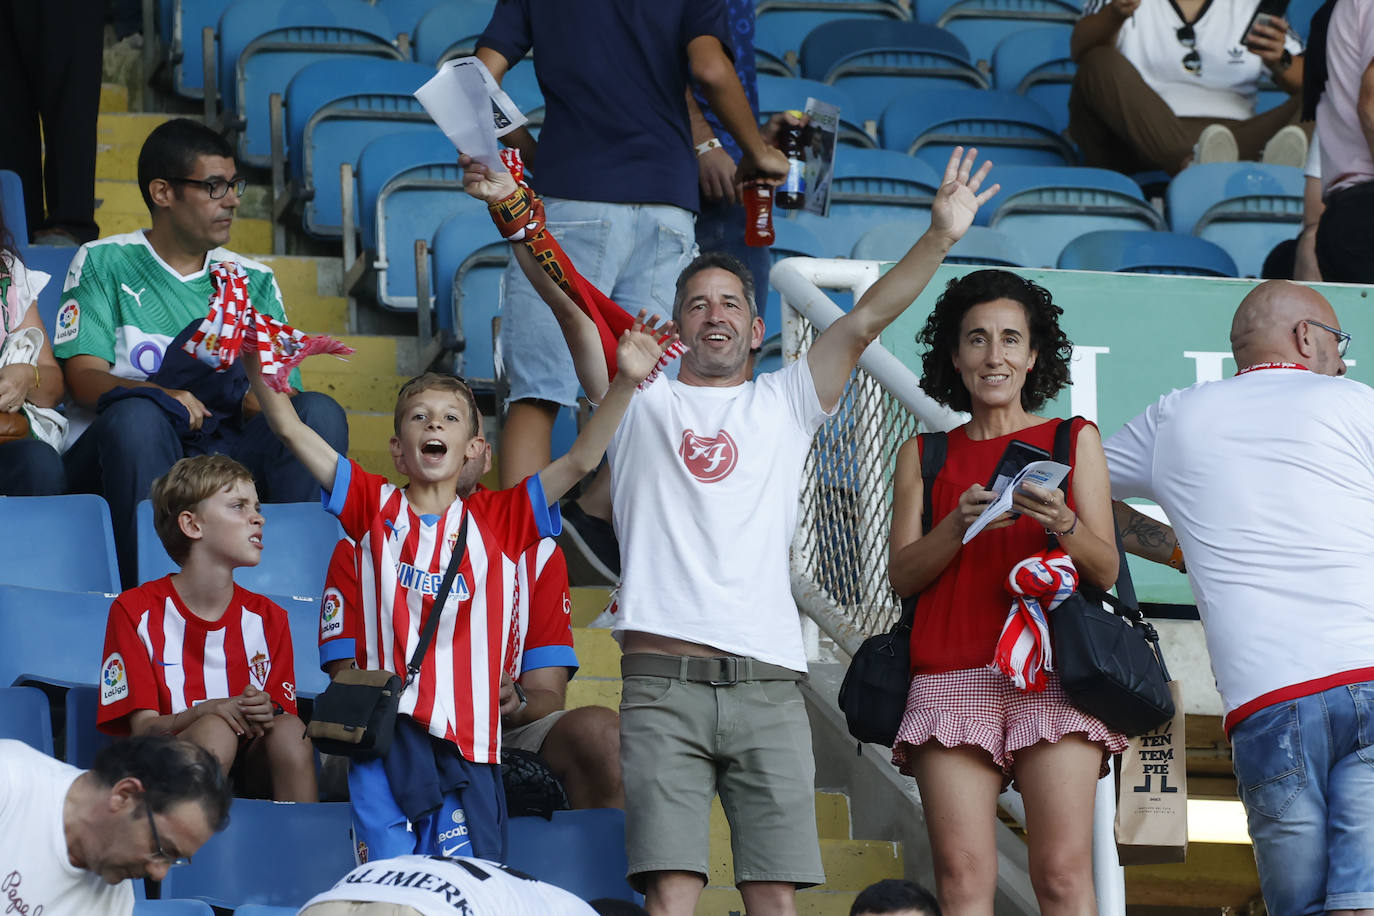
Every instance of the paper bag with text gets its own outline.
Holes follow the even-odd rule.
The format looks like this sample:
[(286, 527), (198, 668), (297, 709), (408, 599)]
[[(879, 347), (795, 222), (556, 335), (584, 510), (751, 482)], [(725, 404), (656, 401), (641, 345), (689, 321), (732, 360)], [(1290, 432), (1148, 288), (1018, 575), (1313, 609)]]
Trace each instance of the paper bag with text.
[(1171, 681), (1169, 686), (1176, 710), (1173, 718), (1155, 730), (1131, 739), (1121, 758), (1115, 835), (1120, 862), (1123, 866), (1178, 863), (1185, 861), (1188, 835), (1187, 810), (1186, 757), (1183, 705), (1179, 682)]

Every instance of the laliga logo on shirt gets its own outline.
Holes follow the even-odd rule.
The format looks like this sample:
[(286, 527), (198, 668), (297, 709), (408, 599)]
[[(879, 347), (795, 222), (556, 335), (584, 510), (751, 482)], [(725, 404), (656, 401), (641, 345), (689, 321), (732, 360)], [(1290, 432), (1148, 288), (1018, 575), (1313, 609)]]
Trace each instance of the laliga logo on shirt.
[(78, 303), (74, 300), (69, 300), (60, 307), (56, 320), (56, 332), (53, 339), (54, 343), (61, 343), (76, 339), (79, 329), (79, 321), (80, 311)]
[(342, 608), (343, 603), (341, 593), (337, 588), (329, 587), (322, 596), (320, 635), (322, 640), (339, 634), (343, 631)]
[(690, 429), (684, 431), (679, 451), (689, 472), (702, 483), (712, 483), (722, 480), (732, 472), (736, 465), (738, 457), (738, 449), (732, 437), (723, 428), (715, 437), (709, 438), (697, 435)]
[(114, 652), (106, 658), (102, 666), (101, 683), (101, 706), (107, 706), (127, 697), (129, 693), (129, 683), (125, 665), (119, 652)]

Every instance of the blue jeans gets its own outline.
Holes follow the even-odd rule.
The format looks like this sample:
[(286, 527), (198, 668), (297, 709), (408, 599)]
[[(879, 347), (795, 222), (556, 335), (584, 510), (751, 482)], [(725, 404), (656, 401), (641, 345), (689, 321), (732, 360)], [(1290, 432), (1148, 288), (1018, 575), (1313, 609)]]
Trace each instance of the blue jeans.
[[(99, 493), (109, 502), (123, 587), (137, 586), (137, 554), (135, 509), (139, 501), (148, 498), (151, 484), (181, 458), (206, 453), (224, 453), (243, 463), (253, 475), (263, 502), (311, 502), (319, 500), (320, 485), (269, 428), (265, 416), (260, 413), (231, 434), (185, 444), (166, 413), (152, 399), (130, 398), (112, 403), (64, 454), (64, 463), (71, 492)], [(348, 454), (348, 425), (343, 409), (331, 398), (323, 393), (303, 391), (291, 398), (300, 418), (341, 455)]]
[(0, 496), (39, 496), (61, 494), (65, 489), (65, 479), (62, 459), (58, 452), (46, 443), (29, 437), (0, 444)]
[(1246, 811), (1265, 902), (1272, 916), (1289, 916), (1374, 907), (1374, 681), (1336, 687), (1310, 696), (1264, 708), (1241, 721), (1232, 731), (1233, 765)]
[[(641, 308), (652, 314), (670, 316), (677, 277), (695, 254), (693, 213), (671, 205), (605, 203), (545, 197), (544, 201), (549, 230), (583, 277), (633, 315)], [(575, 406), (578, 387), (571, 356), (554, 316), (529, 283), (513, 258), (502, 281), (500, 343), (510, 388), (509, 401), (544, 400), (567, 406)]]

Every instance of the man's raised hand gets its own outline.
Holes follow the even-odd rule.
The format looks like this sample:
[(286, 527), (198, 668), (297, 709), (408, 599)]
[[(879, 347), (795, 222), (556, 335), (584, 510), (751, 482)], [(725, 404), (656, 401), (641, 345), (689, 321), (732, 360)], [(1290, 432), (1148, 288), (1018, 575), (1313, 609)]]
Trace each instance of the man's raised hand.
[(514, 178), (507, 172), (493, 172), (481, 163), (466, 155), (461, 155), (458, 162), (463, 169), (463, 180), (464, 190), (471, 196), (490, 204), (498, 203), (514, 194), (518, 187)]
[(1001, 188), (996, 183), (984, 190), (980, 190), (992, 166), (991, 160), (985, 161), (975, 174), (971, 171), (977, 156), (977, 148), (969, 148), (966, 155), (963, 147), (956, 146), (952, 152), (944, 173), (942, 183), (932, 207), (930, 228), (932, 232), (944, 235), (950, 243), (957, 242), (968, 230), (978, 209)]

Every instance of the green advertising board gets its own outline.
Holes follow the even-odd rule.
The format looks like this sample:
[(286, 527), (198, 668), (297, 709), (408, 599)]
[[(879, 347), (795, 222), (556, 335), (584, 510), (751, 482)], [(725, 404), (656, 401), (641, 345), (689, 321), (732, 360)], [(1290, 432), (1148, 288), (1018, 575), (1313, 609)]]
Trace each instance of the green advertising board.
[[(1017, 270), (1020, 274), (1046, 287), (1064, 312), (1062, 325), (1076, 349), (1072, 366), (1073, 384), (1043, 412), (1058, 417), (1080, 415), (1096, 421), (1105, 439), (1165, 393), (1198, 382), (1232, 376), (1237, 370), (1229, 352), (1229, 329), (1235, 308), (1257, 281), (1046, 270)], [(1342, 328), (1354, 335), (1348, 357), (1349, 377), (1374, 385), (1374, 307), (1368, 287), (1333, 284), (1316, 284), (1336, 310)], [(921, 355), (914, 339), (948, 280), (977, 268), (948, 264), (941, 267), (923, 294), (882, 336), (884, 346), (919, 376)], [(1186, 578), (1169, 568), (1132, 557), (1131, 569), (1141, 601), (1169, 604), (1194, 604)]]

